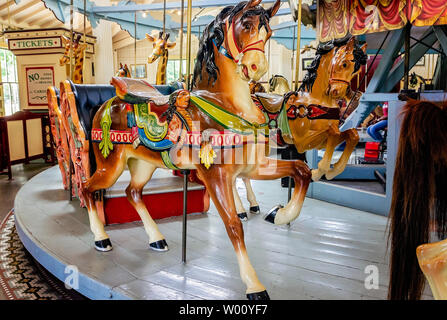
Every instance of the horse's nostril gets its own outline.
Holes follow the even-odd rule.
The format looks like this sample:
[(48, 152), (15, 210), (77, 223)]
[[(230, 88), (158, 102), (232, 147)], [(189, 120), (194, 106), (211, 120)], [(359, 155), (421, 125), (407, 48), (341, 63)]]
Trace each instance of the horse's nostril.
[(255, 70), (256, 72), (257, 68), (256, 64), (252, 64), (251, 67), (254, 72)]

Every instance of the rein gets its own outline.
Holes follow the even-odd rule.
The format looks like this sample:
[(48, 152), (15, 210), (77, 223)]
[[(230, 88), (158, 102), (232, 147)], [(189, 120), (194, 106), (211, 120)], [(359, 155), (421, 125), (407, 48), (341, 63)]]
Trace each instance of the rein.
[(234, 32), (234, 19), (230, 25), (228, 19), (226, 23), (227, 31), (227, 36), (225, 40), (226, 48), (222, 45), (218, 46), (214, 38), (212, 41), (216, 47), (217, 47), (218, 51), (236, 63), (239, 63), (245, 53), (249, 51), (259, 51), (265, 54), (265, 50), (258, 45), (260, 44), (264, 44), (264, 40), (261, 40), (251, 43), (240, 49), (237, 43), (236, 38)]

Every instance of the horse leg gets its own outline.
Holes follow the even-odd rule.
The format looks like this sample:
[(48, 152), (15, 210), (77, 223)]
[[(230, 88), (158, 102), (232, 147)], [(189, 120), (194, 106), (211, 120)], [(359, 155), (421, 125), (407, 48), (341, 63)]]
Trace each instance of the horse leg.
[(168, 251), (168, 246), (164, 237), (160, 232), (157, 225), (151, 217), (142, 199), (142, 191), (144, 187), (151, 178), (156, 168), (155, 166), (145, 161), (134, 158), (130, 158), (128, 161), (128, 165), (131, 176), (131, 180), (129, 185), (126, 189), (127, 198), (131, 204), (138, 213), (143, 223), (145, 230), (149, 237), (150, 245), (149, 243), (150, 248), (156, 251)]
[(247, 200), (249, 201), (250, 205), (250, 213), (253, 214), (259, 214), (260, 212), (259, 204), (257, 202), (256, 197), (253, 191), (251, 184), (250, 179), (244, 177), (242, 179), (245, 185), (247, 194)]
[(288, 204), (283, 208), (280, 206), (273, 208), (265, 218), (266, 221), (279, 225), (288, 223), (297, 218), (301, 210), (306, 194), (311, 178), (311, 172), (307, 164), (300, 160), (289, 161), (265, 158), (253, 171), (243, 175), (251, 179), (262, 180), (271, 180), (289, 176), (293, 177), (295, 183), (295, 187), (291, 198)]
[(96, 171), (83, 185), (83, 194), (85, 199), (89, 217), (90, 228), (94, 235), (95, 245), (95, 249), (103, 252), (112, 250), (112, 245), (108, 235), (107, 234), (104, 229), (104, 225), (98, 215), (96, 205), (94, 200), (93, 193), (99, 190), (106, 189), (113, 185), (122, 173), (124, 169), (124, 164), (120, 163), (116, 164), (115, 167), (106, 169), (102, 167), (102, 163), (98, 163), (98, 167)]
[[(330, 169), (331, 160), (336, 146), (337, 146), (340, 138), (340, 133), (338, 133), (334, 130), (330, 130), (326, 143), (324, 155), (322, 159), (318, 164), (318, 168), (312, 170), (312, 181), (319, 181), (321, 177), (327, 173)], [(337, 130), (338, 131), (338, 127)]]
[(247, 221), (248, 219), (248, 217), (244, 207), (237, 190), (236, 183), (234, 183), (233, 186), (233, 193), (236, 210), (238, 217), (243, 221)]
[(235, 177), (232, 177), (226, 169), (221, 167), (216, 166), (208, 169), (199, 168), (202, 179), (224, 223), (228, 235), (233, 245), (238, 261), (241, 279), (245, 284), (247, 288), (246, 292), (248, 300), (264, 300), (269, 299), (266, 289), (259, 280), (254, 269), (251, 264), (247, 254), (244, 239), (244, 235), (242, 223), (237, 215), (236, 209), (234, 201), (232, 185), (235, 181)]
[(439, 242), (421, 245), (417, 249), (417, 257), (421, 268), (431, 288), (433, 295), (436, 300), (447, 300), (447, 239)]
[(342, 141), (346, 141), (346, 145), (341, 157), (335, 164), (334, 167), (327, 172), (325, 176), (329, 180), (333, 179), (336, 176), (343, 172), (353, 151), (358, 143), (359, 139), (358, 133), (356, 129), (350, 129), (340, 133), (340, 137), (338, 142), (337, 140), (337, 145), (341, 143)]

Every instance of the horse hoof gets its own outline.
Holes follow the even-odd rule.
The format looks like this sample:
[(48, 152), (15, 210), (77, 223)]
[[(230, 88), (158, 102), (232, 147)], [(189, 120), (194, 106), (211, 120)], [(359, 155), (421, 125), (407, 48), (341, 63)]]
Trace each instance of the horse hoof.
[(280, 209), (284, 207), (281, 205), (279, 205), (271, 209), (269, 213), (264, 217), (264, 220), (273, 224), (274, 224), (275, 219), (276, 215), (279, 210)]
[(107, 252), (112, 250), (113, 248), (110, 239), (103, 239), (105, 240), (95, 241), (95, 249), (101, 252)]
[(260, 213), (260, 209), (259, 206), (254, 206), (250, 207), (250, 213), (253, 214), (258, 214)]
[(169, 250), (169, 248), (165, 239), (157, 241), (149, 244), (150, 248), (151, 249), (155, 251), (161, 252), (165, 252)]
[(266, 290), (264, 290), (264, 291), (256, 293), (252, 293), (248, 294), (247, 295), (248, 300), (270, 300), (270, 298)]
[(241, 213), (239, 213), (238, 216), (239, 217), (241, 221), (247, 221), (248, 219), (247, 213), (245, 212)]

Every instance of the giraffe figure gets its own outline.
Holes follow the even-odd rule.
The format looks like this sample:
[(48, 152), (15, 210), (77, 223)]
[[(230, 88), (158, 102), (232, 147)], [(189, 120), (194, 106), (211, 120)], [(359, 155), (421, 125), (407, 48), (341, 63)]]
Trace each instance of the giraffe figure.
[(73, 74), (72, 81), (77, 84), (83, 84), (83, 71), (85, 52), (86, 47), (87, 49), (87, 44), (79, 42), (82, 36), (78, 34), (76, 38), (74, 34), (73, 39), (73, 45), (71, 45), (71, 39), (70, 39), (62, 35), (62, 41), (65, 47), (65, 51), (63, 56), (60, 60), (60, 66), (66, 65), (70, 63), (70, 55), (69, 57), (70, 48), (72, 48), (75, 61)]
[(159, 34), (158, 38), (152, 36), (146, 33), (146, 37), (153, 45), (153, 51), (151, 55), (148, 59), (148, 63), (151, 64), (155, 62), (159, 57), (160, 59), (158, 65), (156, 79), (156, 85), (165, 85), (167, 80), (166, 77), (166, 70), (168, 59), (168, 50), (175, 47), (176, 43), (167, 42), (170, 36), (169, 32), (165, 34), (161, 31)]
[(122, 77), (131, 78), (131, 72), (128, 67), (126, 63), (123, 67), (123, 65), (124, 64), (120, 63), (120, 67), (118, 71), (115, 76), (118, 77)]

